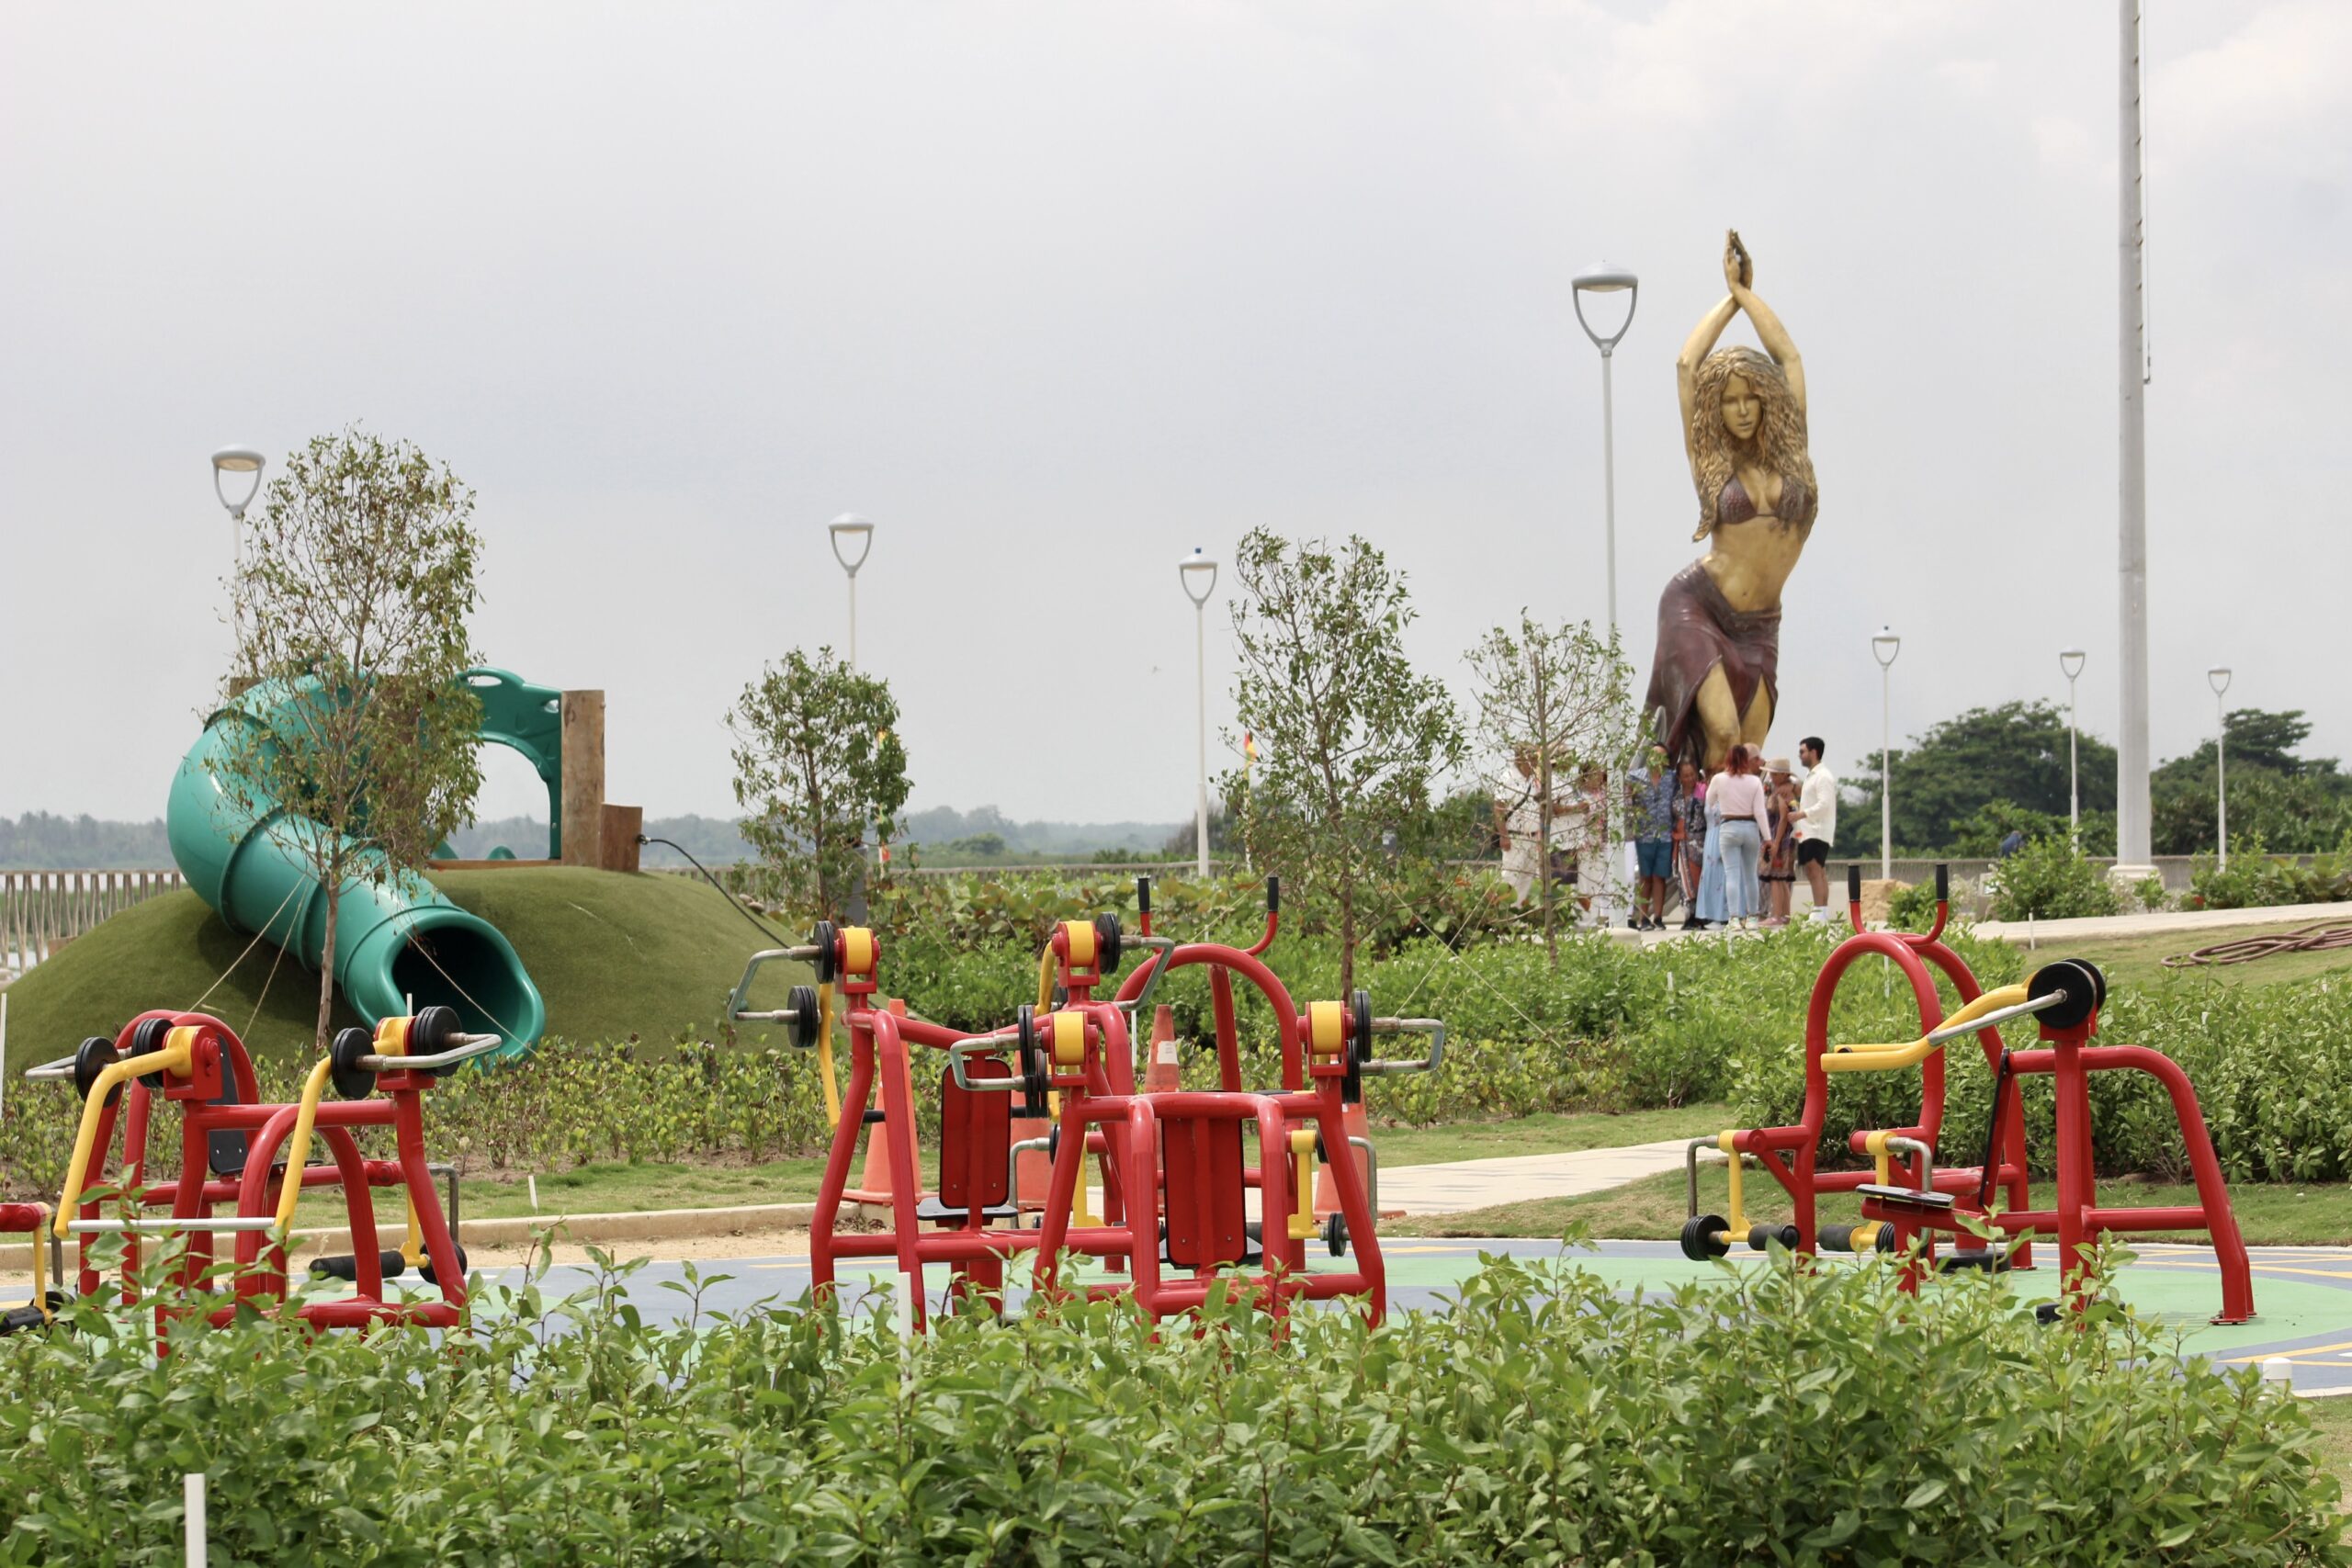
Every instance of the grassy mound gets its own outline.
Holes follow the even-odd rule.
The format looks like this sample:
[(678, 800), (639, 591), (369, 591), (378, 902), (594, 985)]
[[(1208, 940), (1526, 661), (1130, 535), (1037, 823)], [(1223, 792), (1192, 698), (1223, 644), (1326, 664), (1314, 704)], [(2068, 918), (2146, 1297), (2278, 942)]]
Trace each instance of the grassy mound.
[[(508, 937), (547, 1001), (548, 1035), (578, 1040), (640, 1038), (665, 1046), (683, 1031), (711, 1032), (749, 953), (763, 943), (722, 896), (698, 880), (671, 875), (610, 874), (571, 867), (444, 873), (434, 879), (453, 902), (490, 921)], [(316, 977), (265, 942), (239, 959), (252, 939), (229, 928), (191, 892), (184, 890), (148, 901), (107, 920), (8, 987), (8, 1058), (16, 1066), (66, 1054), (86, 1034), (111, 1032), (141, 1010), (196, 1005), (229, 1022), (259, 1055), (307, 1055), (316, 1011)], [(756, 1003), (779, 1006), (786, 986), (809, 977), (797, 964), (763, 968)], [(338, 1000), (336, 1025), (356, 1021)]]

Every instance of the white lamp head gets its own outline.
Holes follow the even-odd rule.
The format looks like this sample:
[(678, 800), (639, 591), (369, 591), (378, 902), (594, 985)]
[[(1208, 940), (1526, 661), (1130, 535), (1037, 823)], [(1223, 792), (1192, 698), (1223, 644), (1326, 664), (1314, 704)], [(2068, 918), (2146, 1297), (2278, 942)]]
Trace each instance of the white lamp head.
[(2207, 672), (2209, 683), (2217, 696), (2224, 694), (2231, 682), (2233, 672), (2229, 667), (2212, 667)]
[(870, 551), (875, 526), (872, 522), (857, 514), (845, 513), (828, 525), (831, 548), (848, 574), (854, 578)]
[(1218, 570), (1218, 562), (1206, 556), (1203, 548), (1196, 547), (1190, 556), (1180, 560), (1180, 579), (1188, 596), (1196, 606), (1204, 606), (1214, 590)]
[(1899, 651), (1901, 638), (1891, 631), (1891, 627), (1883, 626), (1881, 631), (1871, 638), (1871, 648), (1874, 657), (1883, 667), (1891, 667)]
[(2059, 656), (2063, 671), (2070, 681), (2079, 676), (2086, 662), (2086, 653), (2082, 649), (2070, 648), (2061, 651)]
[[(1586, 269), (1573, 278), (1572, 298), (1579, 324), (1604, 356), (1608, 356), (1630, 327), (1638, 301), (1638, 279), (1633, 272), (1618, 266), (1602, 265)], [(1597, 331), (1584, 314), (1583, 300), (1587, 294), (1597, 295), (1625, 291), (1629, 296), (1626, 315), (1614, 333), (1606, 335)]]
[[(265, 463), (264, 456), (257, 449), (243, 446), (229, 446), (216, 451), (211, 457), (217, 498), (232, 517), (241, 521), (246, 510), (257, 493)], [(242, 493), (232, 500), (224, 485), (223, 475), (242, 475)]]

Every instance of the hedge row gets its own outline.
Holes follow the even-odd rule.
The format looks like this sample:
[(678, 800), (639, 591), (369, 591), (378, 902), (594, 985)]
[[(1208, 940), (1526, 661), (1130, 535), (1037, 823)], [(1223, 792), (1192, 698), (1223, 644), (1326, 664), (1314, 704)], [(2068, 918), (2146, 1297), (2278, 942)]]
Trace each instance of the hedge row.
[[(1384, 1077), (1369, 1086), (1374, 1120), (1414, 1124), (1578, 1109), (1631, 1111), (1729, 1097), (1743, 1125), (1785, 1124), (1802, 1108), (1802, 1022), (1812, 982), (1835, 939), (1823, 928), (1798, 927), (1755, 941), (1682, 942), (1637, 952), (1591, 935), (1569, 940), (1555, 971), (1533, 942), (1494, 942), (1457, 951), (1433, 940), (1409, 942), (1362, 972), (1381, 1012), (1438, 1016), (1449, 1023), (1448, 1063), (1438, 1076)], [(427, 1099), (433, 1150), (472, 1169), (549, 1171), (592, 1161), (720, 1156), (759, 1160), (821, 1152), (827, 1139), (815, 1059), (758, 1035), (674, 1046), (549, 1042), (522, 1067), (455, 1076)], [(2234, 1179), (2307, 1180), (2352, 1179), (2352, 990), (2339, 984), (2251, 989), (2186, 979), (2117, 990), (2101, 1037), (2152, 1045), (2180, 1061), (2198, 1086), (2223, 1164)], [(1035, 953), (1001, 943), (941, 954), (925, 967), (886, 953), (885, 979), (922, 1014), (966, 1029), (1000, 1026), (1035, 988)], [(2102, 1075), (2093, 1082), (2101, 1168), (2177, 1179), (2186, 1155), (2161, 1089), (2138, 1075)], [(60, 1086), (17, 1085), (0, 1124), (0, 1196), (53, 1193), (79, 1107)], [(1917, 1077), (1845, 1074), (1835, 1082), (1824, 1156), (1843, 1162), (1845, 1129), (1903, 1124), (1917, 1115)], [(1849, 974), (1832, 1015), (1835, 1040), (1902, 1040), (1917, 1032), (1909, 996), (1866, 964)], [(1945, 1157), (1973, 1159), (1982, 1142), (1991, 1087), (1980, 1053), (1951, 1051)], [(1273, 967), (1302, 999), (1338, 994), (1336, 947), (1309, 937), (1276, 944)], [(1246, 985), (1236, 991), (1250, 1082), (1276, 1082), (1279, 1066), (1270, 1012)], [(1206, 980), (1194, 969), (1172, 974), (1163, 988), (1180, 1037), (1204, 1045), (1212, 1036)], [(2011, 947), (1961, 938), (1960, 949), (1987, 987), (2019, 977), (2026, 960)], [(2034, 1158), (2046, 1169), (2049, 1081), (2027, 1081)], [(1188, 1085), (1216, 1082), (1214, 1053), (1195, 1047), (1184, 1058)], [(264, 1065), (265, 1096), (291, 1099), (298, 1085)], [(927, 1136), (935, 1125), (936, 1094), (917, 1094)], [(2011, 1026), (2013, 1043), (2030, 1042), (2031, 1024)], [(159, 1174), (171, 1156), (156, 1138)]]
[(316, 1337), (261, 1320), (184, 1336), (159, 1359), (138, 1317), (77, 1311), (74, 1334), (0, 1339), (0, 1563), (176, 1563), (182, 1473), (208, 1473), (214, 1562), (401, 1564), (1252, 1562), (2297, 1564), (2346, 1562), (2336, 1483), (2315, 1461), (2309, 1417), (2255, 1374), (2188, 1361), (2129, 1314), (2101, 1306), (2085, 1333), (2043, 1329), (1994, 1281), (1968, 1278), (1908, 1300), (1884, 1267), (1804, 1273), (1765, 1263), (1718, 1287), (1631, 1302), (1579, 1269), (1489, 1260), (1450, 1315), (1408, 1314), (1374, 1333), (1351, 1313), (1306, 1313), (1281, 1343), (1261, 1322), (1214, 1309), (1201, 1332), (1159, 1335), (1114, 1303), (989, 1324), (952, 1320), (905, 1354), (880, 1325), (797, 1306), (687, 1327), (647, 1328), (612, 1290), (546, 1307), (536, 1290), (484, 1292), (474, 1332), (439, 1343), (417, 1331)]

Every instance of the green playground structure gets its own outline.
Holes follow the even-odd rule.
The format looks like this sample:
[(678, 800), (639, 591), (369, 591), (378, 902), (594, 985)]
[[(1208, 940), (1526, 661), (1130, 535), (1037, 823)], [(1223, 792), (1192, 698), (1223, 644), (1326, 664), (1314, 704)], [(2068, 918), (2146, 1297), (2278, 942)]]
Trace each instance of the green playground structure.
[[(316, 690), (316, 682), (261, 683), (217, 709), (179, 766), (169, 795), (165, 828), (175, 860), (190, 886), (233, 929), (264, 935), (315, 973), (322, 948), (326, 905), (300, 845), (326, 829), (283, 806), (249, 810), (225, 795), (212, 773), (212, 761), (233, 743), (266, 742), (290, 707)], [(335, 983), (354, 1010), (370, 1024), (440, 1004), (456, 1010), (464, 1032), (496, 1032), (508, 1042), (491, 1060), (526, 1054), (546, 1027), (545, 1001), (506, 937), (490, 923), (455, 905), (421, 874), (406, 874), (381, 886), (354, 880), (337, 893)], [(483, 740), (519, 750), (549, 784), (552, 822), (560, 822), (560, 694), (496, 669), (481, 669), (466, 676), (483, 705)]]

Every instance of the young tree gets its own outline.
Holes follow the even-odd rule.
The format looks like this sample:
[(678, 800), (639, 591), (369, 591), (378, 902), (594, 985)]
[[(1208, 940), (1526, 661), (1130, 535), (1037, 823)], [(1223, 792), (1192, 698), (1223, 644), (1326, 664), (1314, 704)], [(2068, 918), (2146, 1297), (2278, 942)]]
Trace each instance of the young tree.
[(1247, 839), (1262, 863), (1290, 867), (1337, 901), (1340, 924), (1342, 990), (1353, 989), (1359, 890), (1381, 864), (1381, 833), (1429, 811), (1431, 782), (1458, 765), (1464, 747), (1453, 705), (1440, 681), (1415, 673), (1402, 649), (1402, 632), (1414, 617), (1404, 581), (1363, 538), (1351, 536), (1336, 553), (1324, 540), (1286, 541), (1261, 528), (1250, 533), (1238, 549), (1238, 594), (1233, 611), (1240, 668), (1235, 695), (1238, 722), (1256, 736), (1261, 756), (1246, 795), (1238, 772), (1219, 781), (1228, 802), (1246, 800)]
[[(393, 882), (421, 867), (435, 844), (467, 820), (479, 785), (480, 705), (462, 677), (475, 661), (466, 620), (478, 603), (472, 491), (415, 446), (351, 428), (315, 439), (291, 456), (266, 491), (232, 583), (238, 657), (225, 694), (254, 720), (226, 728), (209, 765), (225, 800), (266, 822), (270, 840), (324, 888)], [(339, 896), (324, 899), (316, 1043), (327, 1047), (334, 994)]]
[[(1550, 963), (1557, 965), (1554, 886), (1549, 863), (1562, 770), (1581, 796), (1583, 775), (1595, 768), (1620, 785), (1627, 779), (1641, 736), (1641, 715), (1631, 695), (1632, 671), (1619, 649), (1583, 623), (1545, 627), (1522, 610), (1519, 627), (1495, 626), (1467, 656), (1478, 688), (1477, 741), (1482, 759), (1503, 789), (1527, 791), (1535, 816), (1540, 919)], [(1601, 802), (1578, 800), (1579, 831), (1598, 834), (1603, 824), (1592, 819), (1597, 806), (1612, 823), (1623, 819), (1618, 790), (1604, 789)]]
[(885, 681), (857, 673), (823, 647), (813, 660), (796, 649), (745, 688), (728, 721), (734, 738), (735, 798), (748, 814), (741, 831), (779, 877), (786, 901), (825, 919), (841, 918), (861, 867), (868, 829), (888, 840), (909, 793), (905, 751), (895, 732), (899, 712)]

